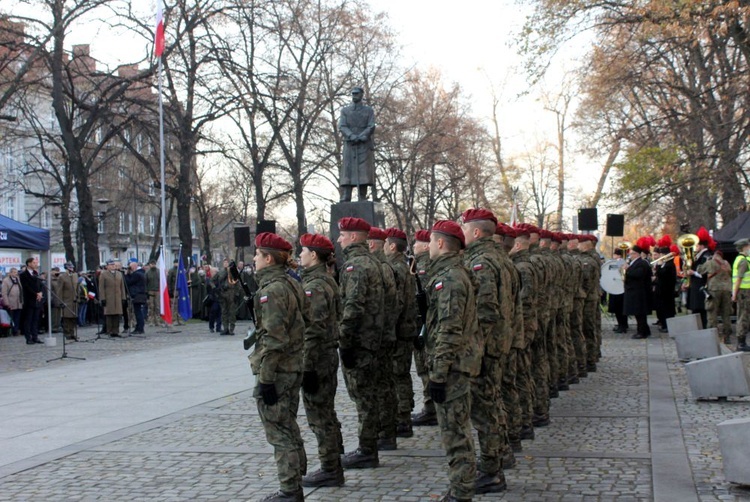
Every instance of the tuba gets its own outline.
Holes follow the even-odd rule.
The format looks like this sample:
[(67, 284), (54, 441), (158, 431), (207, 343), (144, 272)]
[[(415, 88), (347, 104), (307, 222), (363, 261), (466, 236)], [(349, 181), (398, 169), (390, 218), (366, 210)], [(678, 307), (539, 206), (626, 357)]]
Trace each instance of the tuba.
[[(700, 241), (700, 238), (694, 234), (682, 234), (677, 239), (677, 245), (681, 248), (685, 255), (685, 271), (691, 269), (695, 255), (695, 248)], [(686, 274), (685, 285), (689, 286), (690, 276)]]

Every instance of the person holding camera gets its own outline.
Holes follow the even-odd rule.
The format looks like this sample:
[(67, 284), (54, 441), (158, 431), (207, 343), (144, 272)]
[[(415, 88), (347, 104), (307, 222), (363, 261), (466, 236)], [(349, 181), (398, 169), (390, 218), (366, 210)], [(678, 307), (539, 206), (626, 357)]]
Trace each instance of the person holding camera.
[(127, 289), (129, 293), (135, 318), (135, 327), (131, 334), (144, 334), (145, 316), (146, 305), (148, 300), (147, 289), (147, 280), (145, 271), (140, 267), (137, 262), (130, 262), (128, 272), (125, 278)]
[(222, 269), (216, 277), (214, 281), (218, 289), (219, 304), (221, 311), (221, 324), (224, 328), (219, 335), (234, 335), (237, 307), (236, 300), (239, 293), (239, 274), (237, 270), (235, 262), (224, 259)]

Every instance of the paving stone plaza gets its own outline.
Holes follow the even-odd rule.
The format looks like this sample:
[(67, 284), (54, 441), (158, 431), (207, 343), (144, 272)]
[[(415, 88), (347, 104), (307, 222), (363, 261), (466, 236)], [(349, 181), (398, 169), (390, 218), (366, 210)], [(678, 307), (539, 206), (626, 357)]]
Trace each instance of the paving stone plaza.
[[(68, 355), (87, 358), (45, 362), (63, 353), (59, 334), (56, 347), (25, 345), (23, 337), (0, 338), (0, 500), (66, 501), (89, 500), (123, 501), (256, 500), (278, 488), (272, 451), (266, 442), (251, 393), (253, 380), (240, 337), (210, 335), (205, 323), (192, 322), (173, 333), (153, 330), (144, 337), (69, 344)], [(515, 469), (506, 471), (508, 492), (478, 497), (474, 500), (541, 501), (675, 501), (750, 500), (750, 490), (724, 481), (716, 424), (731, 418), (750, 417), (750, 398), (731, 398), (727, 401), (693, 401), (682, 364), (678, 361), (674, 341), (665, 335), (641, 341), (612, 333), (611, 321), (604, 319), (603, 356), (597, 371), (552, 401), (550, 426), (537, 429), (534, 441), (524, 441)], [(346, 471), (346, 487), (305, 489), (306, 501), (435, 501), (447, 488), (446, 463), (436, 427), (418, 427), (413, 438), (398, 440), (398, 451), (381, 452), (381, 466), (376, 469)], [(341, 380), (336, 404), (347, 450), (356, 446), (356, 413)], [(301, 408), (299, 421), (312, 470), (318, 467), (315, 442)], [(94, 327), (80, 330), (81, 339), (96, 338)], [(416, 396), (421, 396), (418, 379), (414, 377)]]

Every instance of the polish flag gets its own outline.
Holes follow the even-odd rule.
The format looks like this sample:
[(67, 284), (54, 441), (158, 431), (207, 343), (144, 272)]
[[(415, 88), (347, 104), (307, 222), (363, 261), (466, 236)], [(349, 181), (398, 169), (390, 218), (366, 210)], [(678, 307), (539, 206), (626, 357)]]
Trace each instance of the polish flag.
[(162, 0), (157, 0), (156, 5), (156, 19), (155, 38), (154, 53), (156, 57), (161, 57), (163, 53), (165, 46), (164, 21), (163, 17), (163, 13)]
[(160, 254), (158, 266), (160, 275), (160, 314), (162, 318), (166, 323), (171, 325), (172, 319), (169, 294), (167, 285), (166, 270), (162, 251)]

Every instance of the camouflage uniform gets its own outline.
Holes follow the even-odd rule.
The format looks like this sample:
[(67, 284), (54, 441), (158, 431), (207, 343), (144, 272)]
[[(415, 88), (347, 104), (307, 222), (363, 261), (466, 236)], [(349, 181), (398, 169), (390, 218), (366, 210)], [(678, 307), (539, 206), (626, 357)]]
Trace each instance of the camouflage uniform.
[(304, 291), (309, 300), (310, 310), (310, 317), (304, 331), (304, 360), (303, 369), (306, 374), (315, 373), (318, 385), (317, 391), (313, 393), (303, 392), (303, 402), (310, 427), (317, 438), (321, 469), (325, 471), (333, 471), (341, 468), (339, 455), (343, 453), (343, 443), (341, 435), (341, 425), (337, 418), (334, 403), (337, 386), (338, 358), (337, 350), (338, 338), (339, 300), (336, 281), (327, 272), (325, 264), (318, 264), (303, 271), (302, 275)]
[(564, 288), (567, 272), (564, 261), (558, 252), (549, 249), (547, 253), (550, 264), (553, 271), (553, 282), (552, 307), (549, 329), (548, 359), (550, 371), (549, 384), (551, 396), (556, 396), (558, 392), (558, 384), (561, 378), (560, 353), (565, 350), (563, 346), (563, 306), (565, 294)]
[(540, 247), (534, 245), (530, 250), (530, 259), (537, 273), (538, 284), (537, 317), (537, 329), (531, 345), (531, 371), (534, 382), (533, 415), (533, 421), (539, 424), (548, 421), (549, 413), (549, 384), (550, 380), (549, 365), (547, 354), (549, 327), (551, 316), (551, 298), (553, 294), (553, 270), (549, 269), (548, 257)]
[(597, 329), (597, 311), (600, 311), (599, 305), (600, 297), (600, 282), (599, 280), (601, 265), (599, 258), (594, 249), (581, 253), (581, 261), (583, 265), (583, 287), (585, 294), (583, 313), (583, 333), (586, 343), (586, 363), (588, 371), (594, 371), (596, 362), (599, 360), (599, 343)]
[(586, 296), (586, 292), (584, 288), (584, 276), (583, 261), (579, 249), (568, 250), (570, 255), (574, 260), (574, 274), (577, 280), (575, 283), (577, 288), (574, 298), (570, 324), (571, 334), (571, 338), (575, 355), (576, 373), (580, 375), (585, 374), (587, 359), (587, 354), (586, 343), (583, 331), (583, 313)]
[(164, 323), (160, 316), (160, 298), (159, 294), (160, 280), (160, 270), (155, 266), (151, 266), (146, 272), (148, 299), (148, 321), (151, 326), (163, 325)]
[(224, 328), (225, 332), (234, 333), (237, 311), (236, 298), (241, 287), (238, 283), (230, 284), (228, 278), (228, 269), (222, 269), (213, 280), (217, 286), (219, 301), (221, 312), (221, 323)]
[(383, 296), (381, 266), (376, 257), (369, 253), (366, 242), (349, 244), (343, 251), (345, 261), (341, 270), (340, 281), (340, 290), (342, 314), (339, 323), (339, 345), (342, 351), (351, 349), (355, 354), (355, 365), (351, 368), (344, 367), (343, 372), (348, 392), (357, 407), (359, 428), (358, 426), (359, 448), (363, 454), (377, 455), (377, 444), (379, 420), (377, 406), (378, 383), (374, 377), (377, 365), (376, 356), (378, 352), (383, 332)]
[(520, 436), (521, 429), (525, 427), (532, 428), (534, 381), (531, 376), (531, 362), (530, 357), (531, 345), (538, 328), (537, 304), (538, 284), (537, 272), (530, 259), (530, 251), (522, 250), (513, 255), (512, 259), (520, 277), (521, 285), (520, 295), (522, 304), (524, 340), (514, 341), (513, 348), (513, 354), (516, 379), (516, 387), (519, 397), (521, 413), (510, 418), (510, 440)]
[(736, 325), (737, 345), (737, 350), (747, 350), (747, 335), (750, 334), (750, 282), (747, 277), (750, 272), (750, 258), (741, 253), (735, 259), (733, 266), (733, 284), (739, 279), (741, 283), (736, 295), (738, 317)]
[[(524, 315), (521, 294), (521, 280), (518, 272), (503, 245), (499, 244), (495, 246), (500, 256), (500, 263), (506, 271), (510, 280), (509, 290), (511, 296), (506, 302), (505, 295), (501, 304), (501, 311), (506, 322), (507, 333), (503, 334), (504, 349), (507, 345), (507, 353), (504, 362), (501, 391), (503, 406), (506, 416), (506, 423), (509, 445), (519, 450), (521, 446), (519, 434), (520, 425), (514, 430), (514, 423), (520, 424), (521, 410), (516, 378), (517, 368), (517, 351), (525, 347), (525, 339), (523, 319)], [(505, 291), (505, 287), (500, 290)]]
[(699, 266), (698, 271), (700, 274), (708, 278), (707, 288), (712, 297), (710, 301), (706, 300), (709, 323), (707, 327), (718, 328), (718, 317), (720, 313), (722, 317), (722, 341), (729, 344), (732, 333), (732, 325), (731, 321), (732, 309), (731, 295), (732, 289), (731, 271), (722, 270), (720, 265), (714, 258)]
[(167, 286), (170, 299), (170, 307), (172, 315), (173, 324), (178, 326), (183, 325), (183, 318), (179, 315), (178, 302), (179, 296), (176, 291), (176, 283), (178, 271), (177, 264), (167, 272)]
[(400, 427), (411, 427), (411, 413), (414, 407), (413, 386), (411, 378), (411, 364), (413, 344), (416, 333), (417, 308), (416, 303), (416, 284), (403, 253), (396, 252), (388, 256), (399, 290), (398, 296), (401, 300), (401, 308), (397, 316), (396, 329), (396, 345), (393, 357), (393, 370), (397, 400), (397, 422)]
[(471, 379), (477, 376), (480, 370), (483, 349), (477, 319), (473, 284), (457, 253), (448, 253), (432, 261), (429, 269), (430, 280), (428, 285), (427, 346), (429, 378), (433, 383), (446, 383), (446, 402), (436, 404), (436, 408), (443, 446), (448, 457), (450, 488), (450, 494), (459, 499), (471, 499), (475, 491), (476, 466), (470, 416), (471, 410)]
[[(256, 316), (257, 341), (254, 351), (249, 357), (253, 373), (256, 377), (256, 386), (254, 391), (261, 420), (269, 443), (273, 446), (281, 490), (287, 494), (301, 491), (301, 477), (306, 471), (306, 457), (304, 447), (296, 419), (298, 409), (303, 365), (303, 338), (305, 326), (306, 299), (300, 285), (286, 274), (283, 266), (275, 265), (257, 271), (259, 290), (254, 300)], [(273, 405), (267, 405), (261, 397), (260, 384), (274, 384), (279, 401)]]
[(396, 313), (401, 311), (403, 303), (393, 267), (388, 261), (382, 249), (373, 253), (380, 264), (383, 295), (383, 312), (388, 314), (382, 316), (383, 330), (380, 346), (376, 356), (377, 360), (375, 378), (378, 383), (377, 388), (377, 402), (379, 421), (379, 437), (389, 441), (392, 445), (395, 441), (397, 424), (396, 420), (398, 403), (396, 393), (395, 378), (393, 370), (393, 364), (396, 345), (396, 326), (397, 318)]
[(560, 248), (560, 256), (563, 262), (565, 271), (562, 294), (562, 310), (559, 337), (560, 341), (558, 355), (559, 376), (558, 383), (563, 389), (567, 388), (568, 382), (575, 376), (577, 376), (577, 367), (574, 349), (571, 336), (571, 318), (573, 310), (574, 299), (578, 290), (579, 270), (577, 261), (569, 254), (567, 249)]
[(464, 254), (464, 266), (469, 269), (478, 285), (476, 304), (479, 326), (485, 350), (482, 356), (482, 370), (479, 376), (471, 381), (471, 417), (473, 426), (477, 430), (480, 448), (480, 459), (477, 470), (485, 474), (503, 475), (501, 467), (501, 451), (507, 443), (507, 427), (501, 394), (503, 367), (504, 360), (507, 354), (505, 335), (505, 320), (501, 311), (502, 302), (510, 281), (506, 271), (502, 266), (492, 237), (482, 237), (468, 244)]
[[(430, 415), (435, 415), (435, 407), (430, 396), (427, 388), (429, 380), (426, 351), (424, 348), (420, 350), (415, 349), (414, 354), (415, 367), (423, 385), (423, 414)], [(415, 256), (417, 273), (416, 278), (424, 289), (428, 288), (429, 279), (428, 270), (430, 262), (429, 253), (425, 252)]]

